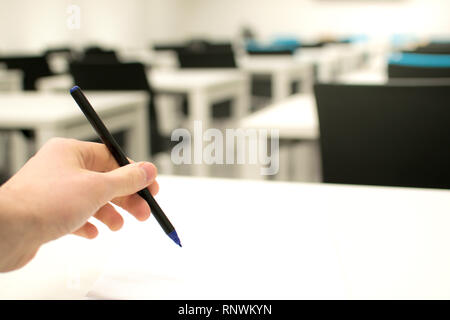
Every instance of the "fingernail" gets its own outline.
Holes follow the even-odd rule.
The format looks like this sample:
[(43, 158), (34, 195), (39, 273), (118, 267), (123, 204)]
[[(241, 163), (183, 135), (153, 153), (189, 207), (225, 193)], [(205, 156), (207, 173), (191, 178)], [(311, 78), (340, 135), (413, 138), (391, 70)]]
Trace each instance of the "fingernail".
[(143, 162), (139, 164), (139, 167), (142, 168), (145, 173), (147, 183), (154, 181), (155, 177), (156, 179), (157, 170), (155, 166), (151, 163), (147, 162)]

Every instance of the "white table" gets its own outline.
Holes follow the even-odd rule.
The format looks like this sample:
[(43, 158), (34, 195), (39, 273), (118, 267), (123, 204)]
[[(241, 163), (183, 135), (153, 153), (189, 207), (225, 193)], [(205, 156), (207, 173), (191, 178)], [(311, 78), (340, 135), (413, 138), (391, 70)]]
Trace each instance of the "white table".
[(341, 66), (341, 62), (340, 57), (336, 51), (337, 50), (329, 50), (326, 46), (322, 48), (302, 48), (294, 55), (294, 59), (300, 62), (312, 64), (316, 70), (316, 80), (321, 81), (329, 81), (334, 79), (340, 72)]
[[(278, 130), (280, 140), (289, 143), (280, 145), (279, 155), (280, 163), (280, 171), (277, 176), (278, 179), (285, 180), (314, 181), (321, 181), (320, 156), (318, 143), (319, 133), (318, 119), (314, 95), (310, 94), (296, 94), (289, 98), (269, 106), (244, 118), (240, 123), (240, 127), (247, 129), (274, 129)], [(240, 176), (245, 178), (262, 179), (257, 166), (251, 165), (247, 165), (240, 168)]]
[(352, 71), (361, 66), (364, 61), (364, 57), (368, 53), (369, 47), (363, 44), (354, 43), (356, 44), (328, 44), (321, 48), (300, 48), (294, 57), (297, 60), (306, 63), (313, 64), (317, 70), (317, 80), (321, 82), (332, 81), (334, 80), (343, 73)]
[(278, 102), (291, 95), (291, 84), (295, 81), (300, 81), (303, 92), (311, 92), (314, 74), (313, 64), (308, 61), (303, 61), (297, 60), (290, 56), (286, 57), (280, 56), (245, 56), (238, 60), (239, 67), (243, 70), (252, 75), (268, 75), (271, 77), (272, 85), (272, 102)]
[[(36, 147), (40, 147), (49, 139), (53, 137), (68, 137), (80, 139), (96, 138), (96, 134), (69, 93), (37, 93), (28, 92), (24, 93), (0, 94), (0, 129), (30, 129), (35, 131)], [(91, 92), (87, 91), (86, 94), (99, 115), (111, 131), (127, 130), (127, 151), (130, 157), (137, 159), (149, 159), (147, 113), (148, 95), (144, 92)], [(14, 166), (14, 173), (21, 167), (28, 157), (23, 147), (17, 147), (13, 153), (15, 158), (12, 162)]]
[(156, 69), (149, 72), (148, 78), (153, 89), (158, 92), (171, 93), (183, 93), (188, 95), (189, 115), (191, 121), (198, 120), (202, 121), (203, 128), (210, 128), (211, 111), (212, 104), (227, 99), (234, 99), (233, 106), (233, 117), (237, 120), (241, 119), (249, 112), (249, 92), (248, 79), (244, 73), (236, 70), (218, 69)]
[(373, 69), (367, 68), (369, 69), (362, 69), (347, 73), (343, 74), (337, 78), (337, 82), (341, 83), (350, 84), (372, 84), (376, 85), (377, 84), (381, 85), (382, 84), (387, 84), (388, 78), (386, 70), (380, 70)]
[[(189, 107), (189, 125), (192, 129), (195, 120), (201, 121), (203, 130), (205, 130), (211, 126), (211, 108), (213, 103), (229, 99), (233, 99), (233, 120), (241, 120), (248, 113), (250, 106), (249, 97), (250, 91), (248, 78), (245, 73), (237, 70), (217, 69), (167, 69), (157, 68), (150, 71), (147, 76), (153, 89), (158, 93), (181, 93), (187, 95)], [(61, 75), (42, 78), (38, 81), (37, 86), (40, 91), (66, 91), (74, 84), (73, 79), (70, 75)], [(204, 176), (208, 174), (208, 166), (203, 165), (192, 165), (193, 175)]]
[(176, 247), (163, 233), (153, 218), (141, 224), (126, 214), (124, 229), (114, 234), (101, 226), (97, 240), (87, 240), (73, 236), (68, 236), (44, 245), (30, 264), (17, 271), (0, 275), (0, 299), (82, 299), (88, 292), (91, 298), (216, 299), (450, 299), (450, 232), (450, 191), (425, 189), (268, 182), (223, 179), (185, 178), (162, 176), (159, 180), (161, 188), (157, 199), (176, 227), (183, 243), (183, 248)]
[(318, 139), (319, 133), (316, 106), (314, 95), (310, 94), (296, 94), (278, 103), (275, 103), (263, 109), (248, 116), (240, 121), (240, 127), (255, 129), (278, 129), (280, 138), (289, 139), (314, 140)]
[[(233, 103), (232, 117), (235, 122), (243, 118), (248, 114), (250, 107), (249, 97), (250, 93), (249, 86), (249, 80), (245, 73), (236, 70), (218, 69), (156, 69), (149, 72), (148, 78), (153, 89), (159, 93), (182, 93), (187, 95), (189, 110), (189, 128), (193, 128), (194, 121), (200, 121), (203, 131), (211, 127), (212, 114), (211, 109), (213, 103), (223, 101), (227, 99), (232, 99)], [(192, 164), (192, 173), (197, 176), (204, 176), (208, 175), (210, 167), (205, 164)]]
[(0, 69), (0, 91), (18, 91), (22, 90), (22, 83), (23, 75), (22, 71), (18, 70), (14, 70)]

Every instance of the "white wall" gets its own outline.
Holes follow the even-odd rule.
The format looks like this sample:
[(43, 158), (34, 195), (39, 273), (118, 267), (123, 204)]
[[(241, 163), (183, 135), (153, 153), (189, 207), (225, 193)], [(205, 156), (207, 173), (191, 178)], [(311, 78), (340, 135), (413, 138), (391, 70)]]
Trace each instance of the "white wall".
[[(108, 46), (135, 47), (148, 47), (150, 41), (154, 39), (164, 39), (177, 33), (170, 18), (176, 7), (176, 0), (38, 0), (1, 0), (0, 5), (0, 51), (5, 52), (39, 51), (49, 46), (68, 45), (79, 46), (96, 43)], [(66, 12), (69, 5), (79, 5), (81, 16), (80, 29), (68, 29), (67, 22), (70, 14)]]
[(322, 35), (340, 35), (357, 34), (386, 35), (396, 33), (437, 34), (450, 34), (450, 1), (446, 0), (300, 0), (178, 0), (179, 5), (182, 9), (179, 16), (180, 30), (184, 31), (186, 35), (206, 35), (224, 37), (232, 37), (236, 35), (241, 25), (250, 25), (261, 37), (269, 37), (275, 34), (294, 34), (306, 37)]
[[(294, 34), (306, 37), (328, 34), (358, 34), (365, 33), (382, 35), (401, 32), (425, 34), (433, 33), (450, 34), (450, 0), (241, 0), (38, 0), (0, 0), (0, 51), (38, 51), (49, 46), (68, 45), (80, 46), (93, 43), (98, 43), (109, 46), (134, 47), (147, 48), (152, 41), (167, 41), (194, 36), (208, 36), (216, 38), (229, 38), (237, 35), (242, 24), (252, 26), (260, 36), (267, 37), (276, 34)], [(70, 30), (67, 26), (67, 7), (72, 4), (78, 5), (81, 10), (81, 24), (79, 30)]]

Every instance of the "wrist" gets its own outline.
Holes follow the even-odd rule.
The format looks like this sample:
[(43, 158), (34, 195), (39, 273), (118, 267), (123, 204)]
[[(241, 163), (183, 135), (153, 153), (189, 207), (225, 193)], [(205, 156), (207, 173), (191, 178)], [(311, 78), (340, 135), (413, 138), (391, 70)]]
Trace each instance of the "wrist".
[(42, 243), (39, 238), (40, 232), (40, 224), (37, 218), (30, 210), (25, 207), (25, 199), (17, 199), (15, 192), (9, 192), (7, 186), (3, 185), (0, 189), (0, 272), (10, 271), (21, 267), (31, 260)]

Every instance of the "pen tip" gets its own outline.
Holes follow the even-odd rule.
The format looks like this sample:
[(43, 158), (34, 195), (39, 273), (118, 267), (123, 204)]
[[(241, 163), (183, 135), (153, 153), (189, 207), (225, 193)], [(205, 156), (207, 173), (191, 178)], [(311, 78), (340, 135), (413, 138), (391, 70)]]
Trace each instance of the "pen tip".
[(70, 89), (70, 93), (72, 93), (77, 90), (80, 89), (78, 86), (74, 86), (74, 87)]
[(167, 235), (175, 242), (175, 243), (181, 247), (182, 247), (181, 242), (175, 230), (174, 230)]

